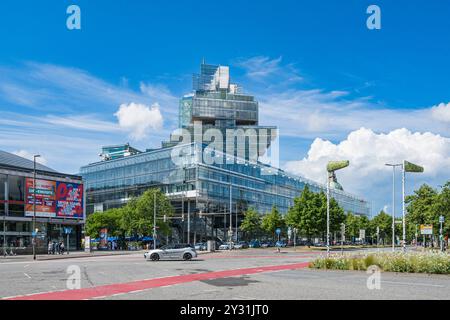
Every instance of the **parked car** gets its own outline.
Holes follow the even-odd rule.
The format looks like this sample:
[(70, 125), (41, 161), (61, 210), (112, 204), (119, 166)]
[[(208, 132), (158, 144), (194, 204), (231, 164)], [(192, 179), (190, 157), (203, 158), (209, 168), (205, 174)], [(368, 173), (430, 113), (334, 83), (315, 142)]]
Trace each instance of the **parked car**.
[(275, 244), (271, 241), (266, 241), (262, 243), (261, 242), (261, 247), (264, 248), (273, 247), (274, 245)]
[(238, 243), (234, 245), (234, 249), (244, 249), (249, 248), (249, 247), (248, 243), (244, 241), (242, 241), (238, 242)]
[(326, 243), (322, 242), (317, 242), (319, 243), (314, 243), (314, 246), (317, 247), (325, 247), (326, 245)]
[(275, 245), (277, 247), (285, 247), (287, 246), (286, 242), (282, 241), (277, 241)]
[(165, 245), (160, 248), (155, 250), (151, 250), (145, 253), (144, 254), (145, 259), (153, 261), (164, 260), (179, 260), (181, 259), (186, 260), (190, 260), (197, 257), (197, 253), (195, 249), (192, 245), (188, 244), (174, 244), (172, 245)]
[(200, 251), (206, 251), (207, 249), (207, 243), (199, 242), (201, 243), (196, 243), (195, 246), (195, 250)]
[[(219, 250), (230, 250), (230, 243), (224, 243), (219, 246)], [(234, 244), (232, 242), (231, 245), (231, 249), (234, 248)]]
[(253, 240), (249, 243), (249, 247), (252, 248), (260, 248), (261, 246), (260, 242), (257, 240)]

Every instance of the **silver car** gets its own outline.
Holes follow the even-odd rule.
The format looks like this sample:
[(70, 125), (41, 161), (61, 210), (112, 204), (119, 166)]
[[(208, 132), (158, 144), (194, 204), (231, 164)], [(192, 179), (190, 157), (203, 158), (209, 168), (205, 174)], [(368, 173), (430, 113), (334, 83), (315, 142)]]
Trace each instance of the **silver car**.
[(167, 245), (155, 250), (151, 250), (145, 253), (144, 256), (146, 260), (156, 261), (161, 260), (180, 260), (182, 259), (187, 261), (197, 257), (196, 250), (191, 246), (187, 244), (176, 244), (172, 245)]

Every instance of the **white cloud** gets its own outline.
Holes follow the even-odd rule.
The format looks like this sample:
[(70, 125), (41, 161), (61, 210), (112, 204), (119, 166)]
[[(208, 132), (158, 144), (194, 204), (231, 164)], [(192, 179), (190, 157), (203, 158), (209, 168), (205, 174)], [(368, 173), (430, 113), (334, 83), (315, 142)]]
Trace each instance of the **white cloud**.
[[(29, 160), (34, 160), (34, 155), (36, 155), (36, 153), (30, 153), (29, 151), (25, 150), (17, 150), (19, 151), (14, 151), (13, 154), (25, 158)], [(36, 158), (36, 162), (42, 164), (42, 165), (46, 165), (47, 164), (47, 160), (41, 155), (40, 157)]]
[(128, 104), (124, 104), (120, 105), (119, 109), (114, 115), (118, 118), (119, 126), (129, 131), (132, 138), (140, 140), (146, 137), (150, 130), (157, 130), (162, 128), (163, 122), (163, 118), (158, 104), (155, 104), (150, 107), (143, 104), (132, 103)]
[[(348, 93), (340, 91), (325, 91), (318, 89), (308, 90), (292, 89), (284, 92), (272, 92), (262, 91), (256, 94), (260, 101), (260, 118), (262, 123), (279, 126), (281, 135), (285, 136), (305, 138), (314, 138), (319, 136), (323, 138), (334, 139), (341, 139), (350, 132), (358, 129), (363, 126), (382, 132), (388, 132), (402, 127), (421, 132), (432, 131), (446, 136), (450, 134), (450, 126), (444, 121), (450, 107), (441, 106), (433, 108), (411, 109), (395, 109), (377, 105), (368, 98), (349, 98)], [(436, 121), (438, 116), (440, 121)]]
[(282, 65), (282, 57), (272, 59), (266, 56), (257, 56), (255, 57), (238, 59), (232, 64), (245, 70), (247, 76), (250, 80), (258, 82), (264, 82), (270, 79), (276, 78), (276, 81), (271, 83), (278, 86), (282, 84), (294, 83), (302, 80), (303, 79), (300, 75), (299, 71), (295, 68), (294, 64), (290, 64)]
[(438, 120), (439, 121), (446, 122), (450, 124), (450, 103), (444, 104), (446, 103), (442, 103), (437, 106), (436, 106), (431, 109), (431, 113), (434, 119)]
[(442, 183), (450, 178), (448, 168), (450, 168), (450, 139), (430, 132), (421, 133), (417, 132), (414, 133), (406, 129), (397, 129), (386, 134), (376, 133), (369, 129), (361, 128), (350, 133), (345, 140), (335, 144), (329, 141), (317, 138), (313, 142), (306, 157), (301, 160), (288, 162), (284, 165), (286, 170), (302, 175), (310, 179), (322, 182), (326, 182), (326, 175), (325, 168), (328, 161), (333, 160), (350, 160), (350, 168), (338, 172), (338, 178), (347, 191), (362, 195), (369, 199), (374, 200), (376, 210), (383, 208), (387, 199), (390, 199), (390, 184), (391, 169), (386, 167), (384, 163), (400, 163), (404, 160), (423, 165), (425, 169), (424, 173), (420, 175), (420, 181)]

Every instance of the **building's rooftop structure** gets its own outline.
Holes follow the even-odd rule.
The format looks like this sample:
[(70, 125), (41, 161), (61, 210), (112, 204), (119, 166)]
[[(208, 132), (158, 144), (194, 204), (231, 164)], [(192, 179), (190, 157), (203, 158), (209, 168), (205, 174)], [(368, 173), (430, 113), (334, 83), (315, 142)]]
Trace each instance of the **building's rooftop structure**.
[[(0, 150), (0, 167), (7, 167), (19, 169), (34, 170), (34, 163), (33, 161), (14, 154), (10, 153)], [(48, 172), (57, 173), (57, 171), (41, 164), (36, 162), (36, 169), (40, 171), (44, 171)]]

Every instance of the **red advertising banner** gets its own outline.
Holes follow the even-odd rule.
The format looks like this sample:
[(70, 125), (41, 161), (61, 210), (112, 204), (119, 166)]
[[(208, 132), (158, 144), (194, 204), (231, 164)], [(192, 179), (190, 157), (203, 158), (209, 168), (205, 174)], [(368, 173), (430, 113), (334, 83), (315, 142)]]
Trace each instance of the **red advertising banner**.
[[(63, 218), (83, 219), (84, 214), (83, 197), (83, 185), (74, 183), (36, 179), (36, 217)], [(26, 197), (25, 216), (34, 216), (33, 200), (34, 194), (33, 178), (26, 178)]]
[(83, 218), (83, 186), (84, 185), (80, 184), (61, 182), (56, 182), (56, 217), (67, 218)]
[(30, 178), (26, 178), (26, 195), (25, 216), (33, 216), (34, 214), (33, 200), (34, 196), (34, 192), (36, 192), (36, 217), (56, 217), (56, 182), (54, 181), (36, 179), (36, 191), (34, 191), (34, 180)]

